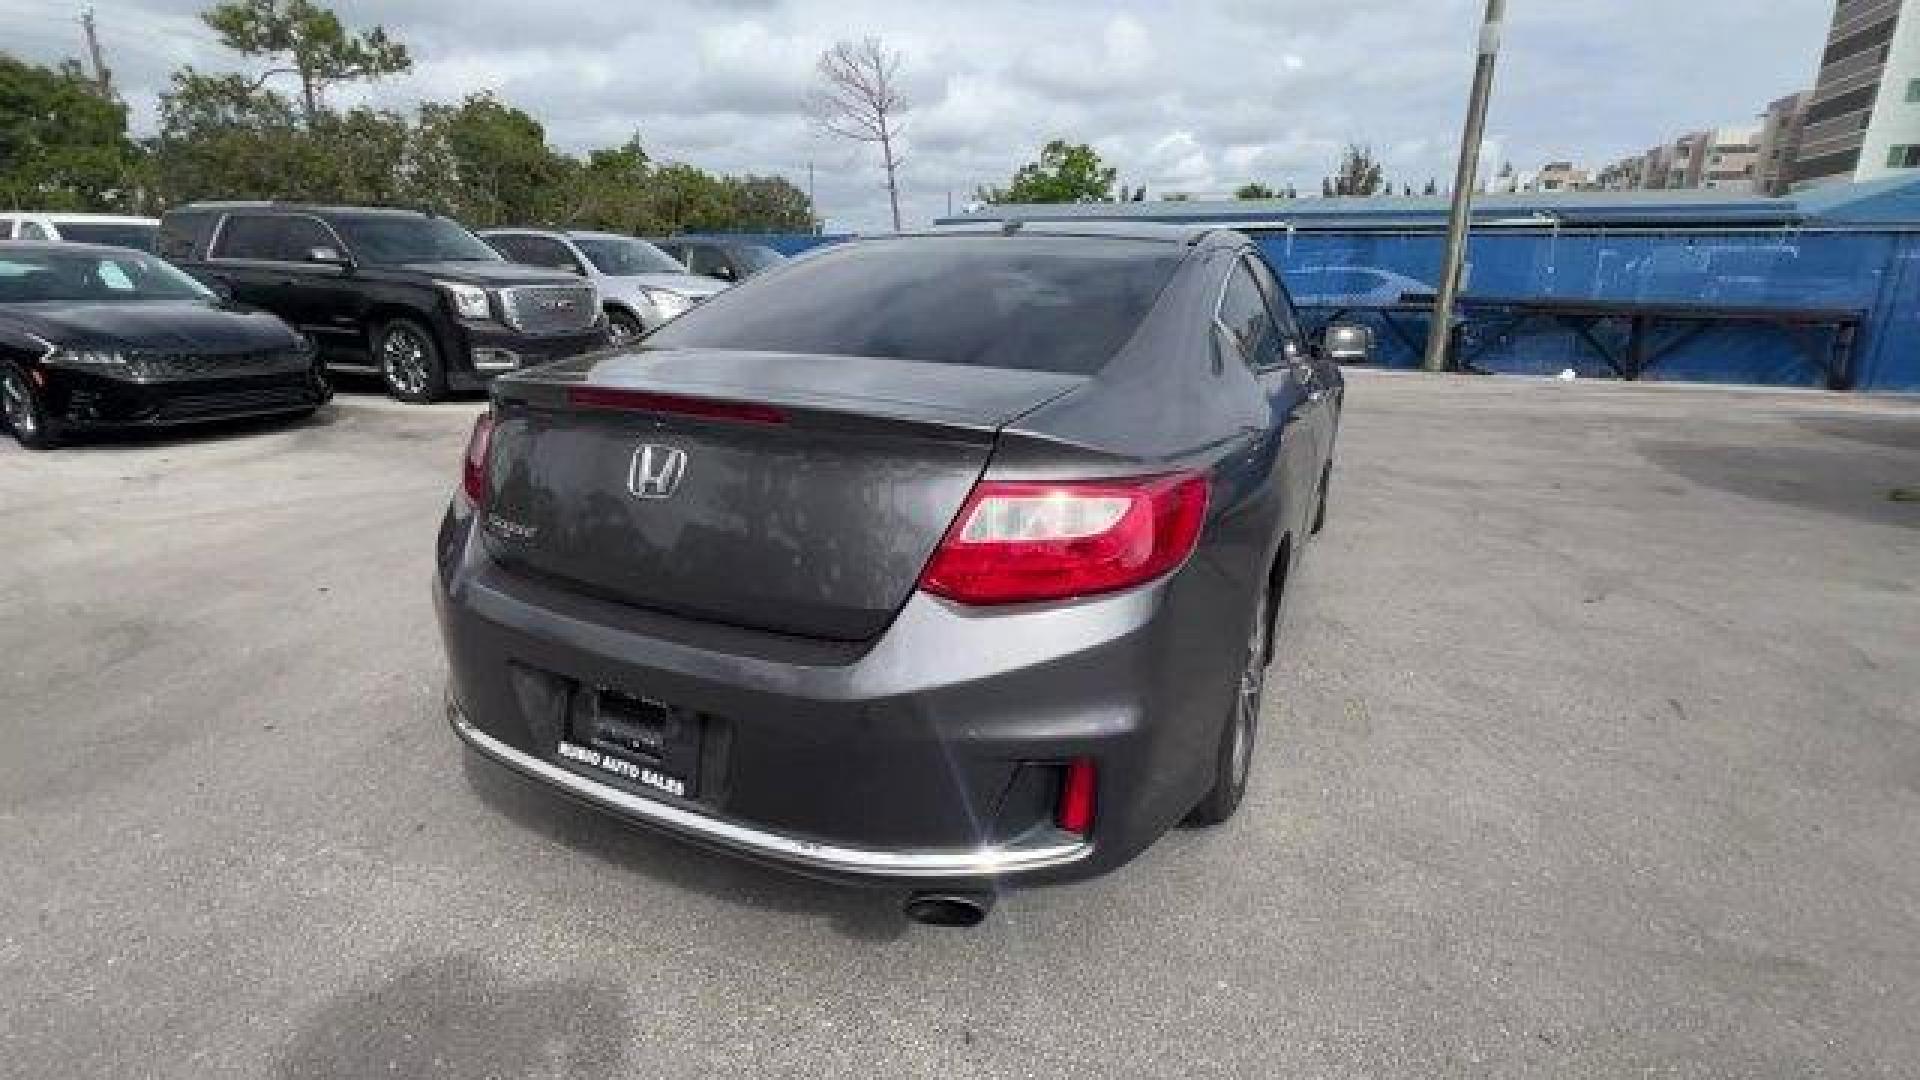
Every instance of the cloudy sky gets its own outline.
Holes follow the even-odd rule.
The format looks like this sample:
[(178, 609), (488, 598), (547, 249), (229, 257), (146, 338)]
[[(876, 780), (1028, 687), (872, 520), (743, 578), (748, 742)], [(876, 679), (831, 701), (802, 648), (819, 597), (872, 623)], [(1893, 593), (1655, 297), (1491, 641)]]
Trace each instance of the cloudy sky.
[[(783, 174), (803, 187), (813, 163), (820, 209), (835, 229), (883, 226), (886, 207), (874, 154), (814, 132), (804, 105), (817, 54), (837, 38), (877, 35), (903, 54), (908, 114), (903, 188), (908, 219), (924, 223), (984, 183), (1002, 183), (1051, 136), (1091, 142), (1128, 184), (1147, 183), (1151, 192), (1224, 193), (1249, 179), (1314, 189), (1348, 139), (1373, 144), (1395, 181), (1446, 177), (1466, 93), (1479, 0), (1201, 0), (911, 2), (907, 0), (601, 0), (342, 0), (333, 6), (353, 25), (382, 24), (413, 48), (416, 70), (352, 97), (395, 108), (489, 89), (540, 119), (554, 145), (574, 151), (639, 135), (651, 154), (722, 171)], [(1686, 128), (1748, 122), (1769, 99), (1811, 84), (1833, 0), (1512, 0), (1488, 131), (1497, 155), (1526, 170), (1555, 157), (1601, 163)], [(208, 70), (245, 68), (194, 18), (202, 0), (95, 0), (107, 60), (144, 133), (169, 72), (185, 62)], [(79, 0), (0, 0), (0, 48), (44, 63), (80, 54)]]

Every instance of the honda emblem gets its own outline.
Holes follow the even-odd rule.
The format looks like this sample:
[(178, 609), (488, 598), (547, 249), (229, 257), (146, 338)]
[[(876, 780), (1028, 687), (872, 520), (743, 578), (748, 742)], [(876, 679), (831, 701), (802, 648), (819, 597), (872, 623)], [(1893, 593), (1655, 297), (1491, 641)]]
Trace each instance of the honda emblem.
[(670, 497), (677, 488), (686, 470), (687, 458), (685, 452), (675, 447), (659, 444), (642, 444), (634, 450), (630, 463), (628, 485), (630, 493), (637, 498), (658, 500)]

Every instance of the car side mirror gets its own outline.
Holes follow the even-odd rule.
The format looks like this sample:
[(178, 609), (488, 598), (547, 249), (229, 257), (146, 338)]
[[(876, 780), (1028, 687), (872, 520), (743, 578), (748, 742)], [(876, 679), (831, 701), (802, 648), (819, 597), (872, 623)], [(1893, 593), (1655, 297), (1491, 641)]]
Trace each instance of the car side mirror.
[(201, 284), (223, 302), (231, 303), (234, 299), (233, 289), (230, 284), (223, 280), (201, 281)]
[(344, 267), (349, 264), (349, 260), (339, 249), (329, 246), (317, 246), (309, 249), (307, 256), (307, 262)]
[(1334, 323), (1325, 327), (1320, 333), (1320, 345), (1324, 356), (1337, 363), (1365, 364), (1372, 361), (1375, 344), (1374, 330), (1369, 326), (1350, 323)]
[(710, 272), (710, 276), (720, 280), (731, 282), (735, 280), (736, 275), (732, 267), (728, 265), (722, 264), (717, 266)]

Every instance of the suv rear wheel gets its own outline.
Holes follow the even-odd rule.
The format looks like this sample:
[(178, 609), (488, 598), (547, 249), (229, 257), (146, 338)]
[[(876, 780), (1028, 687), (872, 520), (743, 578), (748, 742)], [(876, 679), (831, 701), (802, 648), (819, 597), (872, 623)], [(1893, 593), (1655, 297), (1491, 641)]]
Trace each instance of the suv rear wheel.
[(437, 345), (429, 329), (410, 319), (400, 318), (383, 323), (375, 335), (374, 357), (390, 395), (402, 401), (424, 403), (438, 400), (446, 394), (445, 368)]

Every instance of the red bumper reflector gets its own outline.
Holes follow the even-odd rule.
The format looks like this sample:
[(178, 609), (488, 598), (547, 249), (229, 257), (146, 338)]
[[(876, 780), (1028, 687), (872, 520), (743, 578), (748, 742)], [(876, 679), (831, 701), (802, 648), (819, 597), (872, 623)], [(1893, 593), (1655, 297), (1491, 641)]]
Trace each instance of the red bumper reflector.
[(777, 408), (759, 403), (726, 401), (609, 387), (573, 387), (566, 392), (569, 405), (582, 408), (648, 412), (734, 422), (781, 426), (788, 422), (787, 413)]
[(1070, 759), (1067, 764), (1056, 814), (1056, 824), (1063, 830), (1085, 836), (1090, 830), (1093, 820), (1095, 804), (1096, 775), (1094, 761), (1089, 756)]

